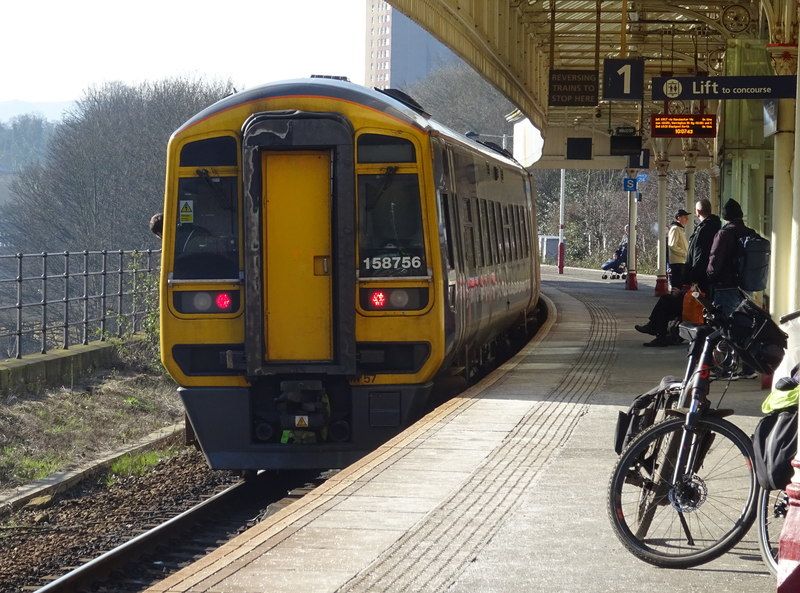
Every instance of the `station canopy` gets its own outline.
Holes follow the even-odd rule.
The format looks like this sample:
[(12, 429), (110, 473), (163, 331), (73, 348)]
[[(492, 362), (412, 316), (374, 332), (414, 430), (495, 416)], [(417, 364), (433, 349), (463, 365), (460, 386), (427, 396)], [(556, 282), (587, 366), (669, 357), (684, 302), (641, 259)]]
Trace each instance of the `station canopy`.
[[(689, 148), (698, 154), (697, 167), (710, 166), (714, 137), (701, 137), (654, 143), (650, 137), (650, 114), (716, 114), (718, 101), (652, 100), (651, 89), (653, 77), (716, 76), (724, 74), (726, 49), (734, 38), (764, 38), (765, 24), (782, 3), (790, 5), (789, 0), (764, 0), (762, 4), (753, 3), (647, 0), (626, 1), (606, 0), (389, 0), (390, 4), (413, 19), (456, 52), (517, 105), (521, 112), (545, 137), (544, 157), (539, 166), (556, 166), (566, 155), (566, 139), (572, 137), (592, 137), (595, 159), (583, 163), (579, 168), (618, 168), (627, 159), (611, 156), (610, 137), (618, 132), (643, 134), (644, 146), (663, 151), (675, 162)], [(608, 89), (604, 89), (604, 68), (607, 59), (639, 60), (643, 67), (643, 98), (605, 99)], [(575, 82), (591, 85), (594, 72), (597, 98), (567, 105), (557, 104), (570, 99), (558, 89), (575, 90)], [(613, 86), (625, 85), (625, 61), (613, 63)], [(617, 98), (626, 89), (614, 88)]]

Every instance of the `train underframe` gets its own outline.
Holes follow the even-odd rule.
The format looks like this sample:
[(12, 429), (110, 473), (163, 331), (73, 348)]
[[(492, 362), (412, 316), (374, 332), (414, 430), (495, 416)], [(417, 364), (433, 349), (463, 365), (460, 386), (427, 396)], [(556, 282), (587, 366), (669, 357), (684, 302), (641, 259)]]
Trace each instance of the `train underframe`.
[(212, 469), (254, 470), (263, 469), (317, 469), (346, 467), (396, 434), (415, 420), (426, 407), (433, 384), (407, 385), (351, 386), (341, 377), (312, 376), (284, 378), (278, 376), (258, 379), (253, 386), (246, 388), (222, 387), (180, 387), (178, 391), (185, 407), (192, 430)]

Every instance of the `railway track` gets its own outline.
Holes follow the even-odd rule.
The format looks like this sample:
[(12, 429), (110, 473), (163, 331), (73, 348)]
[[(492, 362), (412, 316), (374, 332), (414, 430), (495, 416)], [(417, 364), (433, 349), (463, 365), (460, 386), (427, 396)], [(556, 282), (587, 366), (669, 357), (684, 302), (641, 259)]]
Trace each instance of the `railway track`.
[(279, 474), (264, 472), (249, 480), (241, 480), (174, 517), (169, 518), (97, 557), (90, 559), (41, 587), (26, 587), (25, 590), (41, 593), (59, 593), (87, 591), (124, 593), (141, 591), (187, 564), (205, 555), (220, 545), (303, 495), (323, 480), (316, 472), (286, 472)]

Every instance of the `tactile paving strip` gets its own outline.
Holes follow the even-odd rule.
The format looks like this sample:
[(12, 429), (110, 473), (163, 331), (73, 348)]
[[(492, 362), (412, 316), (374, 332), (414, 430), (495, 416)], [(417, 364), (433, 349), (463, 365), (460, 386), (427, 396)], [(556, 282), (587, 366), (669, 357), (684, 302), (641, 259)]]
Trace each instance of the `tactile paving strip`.
[[(586, 409), (588, 400), (604, 380), (613, 361), (617, 331), (615, 318), (608, 310), (585, 296), (580, 299), (589, 312), (590, 322), (584, 346), (560, 382), (543, 398), (533, 403), (522, 419), (458, 490), (339, 590), (348, 593), (383, 591), (439, 591), (447, 589), (462, 570), (492, 538), (507, 517), (518, 505), (522, 494), (552, 459), (554, 454), (568, 439)], [(505, 377), (483, 393), (483, 397), (492, 397), (492, 391), (502, 391)], [(542, 355), (535, 352), (518, 366), (539, 361)], [(577, 336), (564, 342), (562, 347), (574, 348)]]

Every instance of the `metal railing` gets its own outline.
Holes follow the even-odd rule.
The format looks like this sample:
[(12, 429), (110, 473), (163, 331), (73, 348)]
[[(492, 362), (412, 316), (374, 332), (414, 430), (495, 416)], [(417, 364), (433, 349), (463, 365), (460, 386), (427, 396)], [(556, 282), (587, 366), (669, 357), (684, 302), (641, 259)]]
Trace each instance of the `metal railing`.
[(138, 331), (146, 317), (157, 309), (157, 289), (161, 250), (116, 250), (0, 255), (0, 358), (20, 358), (27, 354), (44, 353), (55, 348), (69, 349), (70, 345), (81, 344)]

